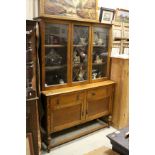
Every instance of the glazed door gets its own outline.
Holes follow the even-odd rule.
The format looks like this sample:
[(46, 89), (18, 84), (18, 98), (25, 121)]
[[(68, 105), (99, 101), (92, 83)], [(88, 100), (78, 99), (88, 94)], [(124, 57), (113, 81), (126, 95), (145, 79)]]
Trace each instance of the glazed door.
[(42, 70), (44, 71), (43, 74), (44, 75), (42, 80), (43, 82), (43, 87), (46, 89), (50, 89), (53, 87), (62, 87), (68, 84), (69, 78), (68, 80), (69, 74), (69, 64), (68, 60), (69, 50), (68, 46), (69, 38), (68, 34), (69, 32), (69, 24), (55, 23), (46, 22), (44, 26), (45, 31), (44, 45), (44, 53), (43, 68)]
[(88, 61), (89, 57), (89, 53), (90, 37), (90, 26), (82, 25), (78, 25), (74, 24), (73, 27), (73, 34), (72, 38), (73, 38), (71, 53), (72, 57), (72, 81), (73, 85), (75, 85), (81, 83), (88, 83), (89, 78), (88, 76), (89, 70), (88, 65), (89, 67)]
[(37, 56), (36, 45), (35, 47), (36, 43), (36, 23), (35, 21), (31, 21), (27, 20), (26, 23), (26, 97), (27, 99), (34, 98), (38, 95), (37, 88), (37, 77), (36, 73), (37, 67), (36, 68), (37, 64)]
[(108, 48), (109, 32), (109, 28), (105, 28), (100, 26), (93, 26), (93, 35), (92, 52), (92, 61), (91, 80), (93, 81), (98, 80), (102, 80), (107, 77), (108, 73)]

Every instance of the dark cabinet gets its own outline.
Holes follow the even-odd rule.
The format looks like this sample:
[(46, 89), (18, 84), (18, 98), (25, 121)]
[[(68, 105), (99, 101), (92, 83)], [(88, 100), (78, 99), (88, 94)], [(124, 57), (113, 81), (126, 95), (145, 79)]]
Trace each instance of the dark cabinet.
[(40, 131), (39, 122), (38, 105), (39, 101), (38, 94), (39, 96), (38, 87), (38, 79), (37, 68), (38, 64), (37, 61), (38, 57), (37, 57), (36, 38), (36, 24), (38, 24), (34, 21), (26, 20), (26, 132), (32, 134), (33, 147), (35, 155), (40, 155), (41, 145)]

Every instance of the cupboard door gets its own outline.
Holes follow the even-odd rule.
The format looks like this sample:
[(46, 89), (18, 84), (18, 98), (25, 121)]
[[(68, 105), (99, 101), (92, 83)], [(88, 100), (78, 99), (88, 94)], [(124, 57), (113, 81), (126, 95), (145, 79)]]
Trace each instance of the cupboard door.
[(88, 81), (88, 53), (89, 47), (89, 33), (90, 29), (89, 26), (75, 25), (73, 25), (73, 39), (72, 56), (72, 82), (84, 82)]
[(92, 75), (92, 80), (100, 79), (104, 79), (102, 78), (107, 77), (108, 58), (108, 48), (109, 32), (109, 28), (100, 27), (98, 26), (94, 26), (93, 29), (93, 40), (92, 57), (92, 70), (91, 77)]
[(68, 42), (68, 33), (69, 25), (67, 24), (54, 23), (46, 22), (45, 25), (45, 43), (44, 47), (45, 51), (45, 81), (44, 85), (45, 87), (49, 87), (57, 85), (64, 85), (68, 83)]
[(89, 119), (93, 119), (98, 118), (105, 115), (109, 114), (110, 112), (111, 105), (110, 100), (110, 96), (112, 92), (110, 89), (112, 89), (112, 87), (109, 88), (105, 87), (99, 87), (101, 88), (96, 88), (88, 91), (87, 94), (87, 101), (86, 118)]
[(51, 119), (53, 128), (53, 131), (59, 131), (63, 129), (68, 128), (80, 123), (83, 118), (84, 118), (83, 105), (84, 93), (70, 93), (66, 94), (60, 95), (50, 100), (51, 107), (52, 111), (52, 115)]

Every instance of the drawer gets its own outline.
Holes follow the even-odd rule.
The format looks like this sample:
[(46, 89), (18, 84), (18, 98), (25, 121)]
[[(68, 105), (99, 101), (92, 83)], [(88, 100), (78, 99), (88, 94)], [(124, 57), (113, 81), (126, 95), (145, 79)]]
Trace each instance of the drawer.
[(51, 97), (50, 99), (50, 103), (52, 107), (59, 106), (59, 107), (66, 106), (74, 105), (79, 103), (83, 103), (84, 97), (84, 92), (77, 92), (75, 93), (68, 93), (60, 95), (54, 96), (56, 97)]
[(59, 103), (60, 105), (69, 104), (80, 102), (84, 100), (84, 92), (78, 92), (74, 93), (70, 93), (64, 94), (59, 96)]
[(98, 88), (92, 89), (87, 92), (87, 100), (96, 100), (106, 97), (108, 93), (108, 88), (106, 87), (100, 87)]
[(110, 96), (114, 95), (113, 94), (113, 85), (106, 87), (101, 87), (92, 89), (87, 91), (87, 100), (96, 100), (100, 99)]

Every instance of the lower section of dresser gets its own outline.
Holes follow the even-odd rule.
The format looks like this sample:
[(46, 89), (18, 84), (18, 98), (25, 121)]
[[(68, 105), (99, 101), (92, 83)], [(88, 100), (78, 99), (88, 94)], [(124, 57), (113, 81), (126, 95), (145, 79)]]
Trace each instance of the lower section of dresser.
[[(100, 126), (95, 128), (91, 128), (91, 130), (87, 130), (86, 126), (91, 121), (95, 120), (99, 118), (104, 118), (112, 115), (112, 109), (114, 89), (115, 84), (111, 81), (107, 82), (100, 82), (100, 83), (84, 85), (83, 87), (79, 86), (76, 87), (66, 88), (42, 92), (42, 100), (44, 112), (44, 116), (42, 120), (42, 125), (46, 132), (45, 141), (46, 142), (48, 151), (53, 147), (84, 135), (94, 131), (101, 128), (108, 126), (109, 125), (102, 122)], [(62, 135), (60, 133), (70, 129), (71, 128), (77, 128), (79, 124), (83, 128), (81, 133), (69, 136), (66, 136), (69, 138), (59, 138), (64, 140), (55, 140), (50, 136), (53, 135), (58, 134)], [(110, 122), (111, 121), (111, 117), (108, 118), (106, 122)]]

